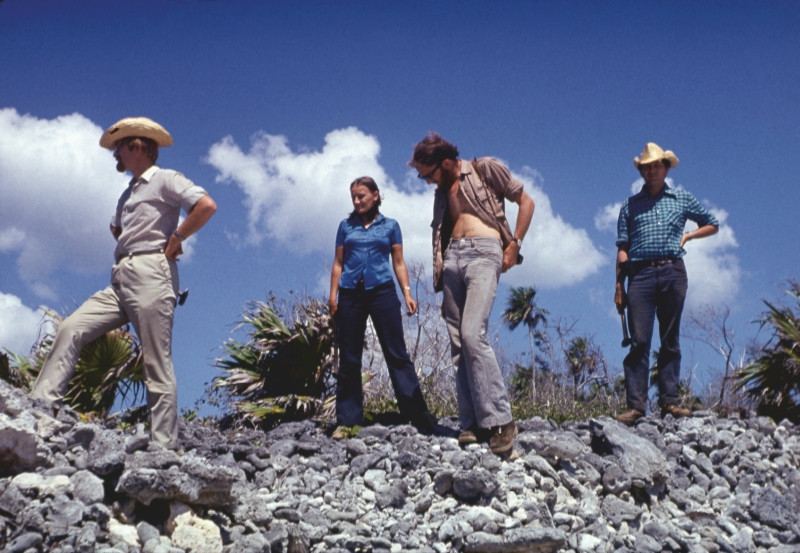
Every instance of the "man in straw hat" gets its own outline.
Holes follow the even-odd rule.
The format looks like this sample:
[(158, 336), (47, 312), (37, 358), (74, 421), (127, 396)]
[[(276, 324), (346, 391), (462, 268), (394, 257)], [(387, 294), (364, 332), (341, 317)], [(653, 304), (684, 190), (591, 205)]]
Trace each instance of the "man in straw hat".
[[(522, 261), (519, 251), (532, 219), (535, 203), (525, 191), (521, 182), (511, 176), (510, 171), (494, 158), (484, 157), (470, 161), (458, 159), (458, 147), (432, 132), (416, 145), (409, 165), (417, 170), (419, 178), (436, 185), (433, 221), (434, 290), (443, 292), (442, 309), (450, 337), (453, 362), (456, 367), (456, 382), (460, 428), (459, 443), (465, 445), (486, 439), (493, 454), (505, 455), (513, 449), (514, 439), (517, 432), (502, 374), (487, 335), (488, 320), (495, 299), (499, 275)], [(504, 210), (505, 198), (516, 203), (519, 208), (514, 230), (510, 228)]]
[[(687, 242), (716, 234), (719, 226), (717, 219), (704, 208), (690, 192), (669, 187), (665, 180), (670, 169), (676, 167), (679, 161), (672, 151), (664, 151), (654, 143), (648, 143), (640, 157), (634, 158), (634, 164), (644, 181), (641, 191), (624, 201), (618, 217), (615, 304), (621, 314), (627, 305), (632, 343), (623, 363), (624, 367), (628, 410), (615, 417), (621, 422), (631, 425), (646, 413), (649, 373), (649, 356), (655, 317), (659, 323), (660, 345), (658, 357), (658, 390), (662, 416), (685, 417), (691, 412), (679, 404), (678, 390), (681, 355), (679, 340), (680, 321), (688, 285), (686, 269), (682, 259), (686, 252), (684, 248)], [(698, 229), (685, 232), (686, 219), (696, 222)], [(628, 279), (627, 294), (624, 285), (626, 275)]]
[[(194, 184), (180, 173), (157, 166), (158, 148), (173, 145), (172, 136), (160, 125), (146, 117), (122, 119), (105, 131), (100, 140), (100, 146), (113, 151), (119, 173), (129, 171), (133, 176), (126, 190), (122, 193), (111, 221), (110, 229), (117, 242), (110, 286), (96, 293), (59, 325), (51, 350), (31, 393), (32, 398), (56, 402), (63, 398), (83, 346), (109, 331), (131, 322), (141, 343), (143, 358), (143, 373), (151, 416), (151, 439), (171, 449), (178, 448), (177, 387), (171, 357), (171, 349), (174, 309), (179, 295), (178, 256), (183, 253), (182, 242), (201, 228), (216, 211), (216, 205), (204, 189)], [(179, 227), (181, 208), (188, 214)]]

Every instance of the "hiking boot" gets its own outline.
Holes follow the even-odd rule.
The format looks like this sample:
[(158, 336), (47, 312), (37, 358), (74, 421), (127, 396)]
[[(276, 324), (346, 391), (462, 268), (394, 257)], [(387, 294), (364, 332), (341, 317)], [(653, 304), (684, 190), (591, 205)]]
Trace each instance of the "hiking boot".
[(458, 437), (458, 441), (459, 445), (464, 446), (477, 443), (478, 441), (477, 435), (475, 429), (467, 429), (461, 431)]
[(504, 425), (499, 426), (492, 429), (492, 433), (489, 442), (490, 449), (493, 453), (498, 454), (503, 453), (513, 448), (514, 442), (514, 438), (517, 434), (518, 430), (514, 420)]
[(620, 422), (629, 426), (632, 426), (636, 421), (644, 416), (644, 412), (637, 409), (632, 408), (616, 416), (615, 419)]
[(661, 411), (662, 417), (667, 415), (671, 415), (675, 418), (681, 418), (686, 417), (691, 415), (691, 410), (673, 403), (662, 407)]

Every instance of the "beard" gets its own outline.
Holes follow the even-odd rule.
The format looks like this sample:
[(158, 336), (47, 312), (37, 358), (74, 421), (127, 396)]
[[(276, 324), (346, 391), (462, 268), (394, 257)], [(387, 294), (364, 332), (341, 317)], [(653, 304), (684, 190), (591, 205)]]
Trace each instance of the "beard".
[(121, 160), (117, 160), (116, 169), (119, 173), (124, 173), (125, 171), (125, 167), (122, 161)]
[(444, 189), (449, 189), (456, 181), (460, 177), (460, 172), (457, 165), (448, 170), (444, 166), (440, 168), (441, 176), (441, 180), (438, 186)]

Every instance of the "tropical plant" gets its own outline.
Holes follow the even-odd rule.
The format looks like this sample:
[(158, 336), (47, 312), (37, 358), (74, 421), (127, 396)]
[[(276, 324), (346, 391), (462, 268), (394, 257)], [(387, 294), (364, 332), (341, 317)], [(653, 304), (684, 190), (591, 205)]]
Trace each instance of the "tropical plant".
[[(142, 378), (142, 361), (140, 345), (136, 336), (126, 326), (107, 333), (84, 346), (80, 354), (63, 401), (77, 411), (105, 417), (116, 402), (133, 405), (145, 396)], [(57, 328), (64, 318), (53, 311), (45, 310), (45, 319), (40, 336), (29, 357), (12, 354), (8, 379), (1, 373), (0, 377), (28, 391), (32, 388), (51, 349)]]
[(531, 376), (530, 380), (531, 402), (536, 403), (536, 379), (535, 339), (537, 335), (537, 326), (541, 323), (547, 324), (546, 317), (550, 312), (537, 306), (535, 300), (536, 290), (531, 287), (513, 287), (510, 291), (506, 308), (502, 316), (502, 320), (511, 331), (515, 330), (520, 324), (524, 324), (528, 330), (531, 361)]
[(771, 336), (754, 361), (738, 372), (736, 390), (743, 389), (755, 402), (758, 413), (779, 420), (785, 418), (795, 423), (800, 423), (800, 283), (790, 280), (788, 293), (797, 301), (797, 309), (794, 313), (790, 307), (780, 306), (764, 301), (768, 309), (760, 318), (760, 328), (771, 326)]
[(608, 382), (606, 362), (599, 347), (591, 339), (584, 336), (571, 338), (564, 352), (566, 357), (568, 373), (572, 377), (574, 390), (577, 396), (586, 384), (591, 383), (602, 385)]
[(231, 337), (223, 346), (226, 356), (218, 359), (215, 364), (227, 375), (214, 377), (210, 391), (211, 395), (221, 395), (227, 408), (231, 411), (223, 422), (242, 422), (269, 427), (284, 421), (312, 417), (319, 413), (326, 399), (333, 394), (332, 377), (336, 362), (333, 322), (326, 303), (309, 297), (297, 298), (291, 306), (271, 295), (267, 302), (254, 302), (247, 306), (234, 332), (244, 329), (248, 339), (243, 343)]
[(36, 371), (29, 358), (14, 353), (6, 349), (5, 352), (0, 352), (0, 379), (27, 392), (31, 389), (36, 378)]

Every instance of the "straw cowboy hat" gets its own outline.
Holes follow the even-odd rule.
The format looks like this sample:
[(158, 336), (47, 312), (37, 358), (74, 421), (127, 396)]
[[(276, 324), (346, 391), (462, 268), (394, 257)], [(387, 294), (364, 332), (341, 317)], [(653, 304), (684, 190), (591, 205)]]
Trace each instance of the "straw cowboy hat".
[(671, 169), (678, 165), (679, 161), (676, 155), (671, 150), (664, 151), (656, 144), (651, 142), (646, 145), (641, 155), (641, 160), (638, 156), (634, 158), (634, 165), (637, 169), (642, 165), (653, 163), (658, 161), (667, 160)]
[(169, 132), (157, 123), (146, 117), (134, 117), (132, 118), (125, 118), (119, 121), (107, 129), (103, 134), (100, 140), (100, 146), (114, 151), (117, 142), (123, 138), (134, 137), (142, 137), (152, 139), (159, 147), (172, 146), (173, 140)]

